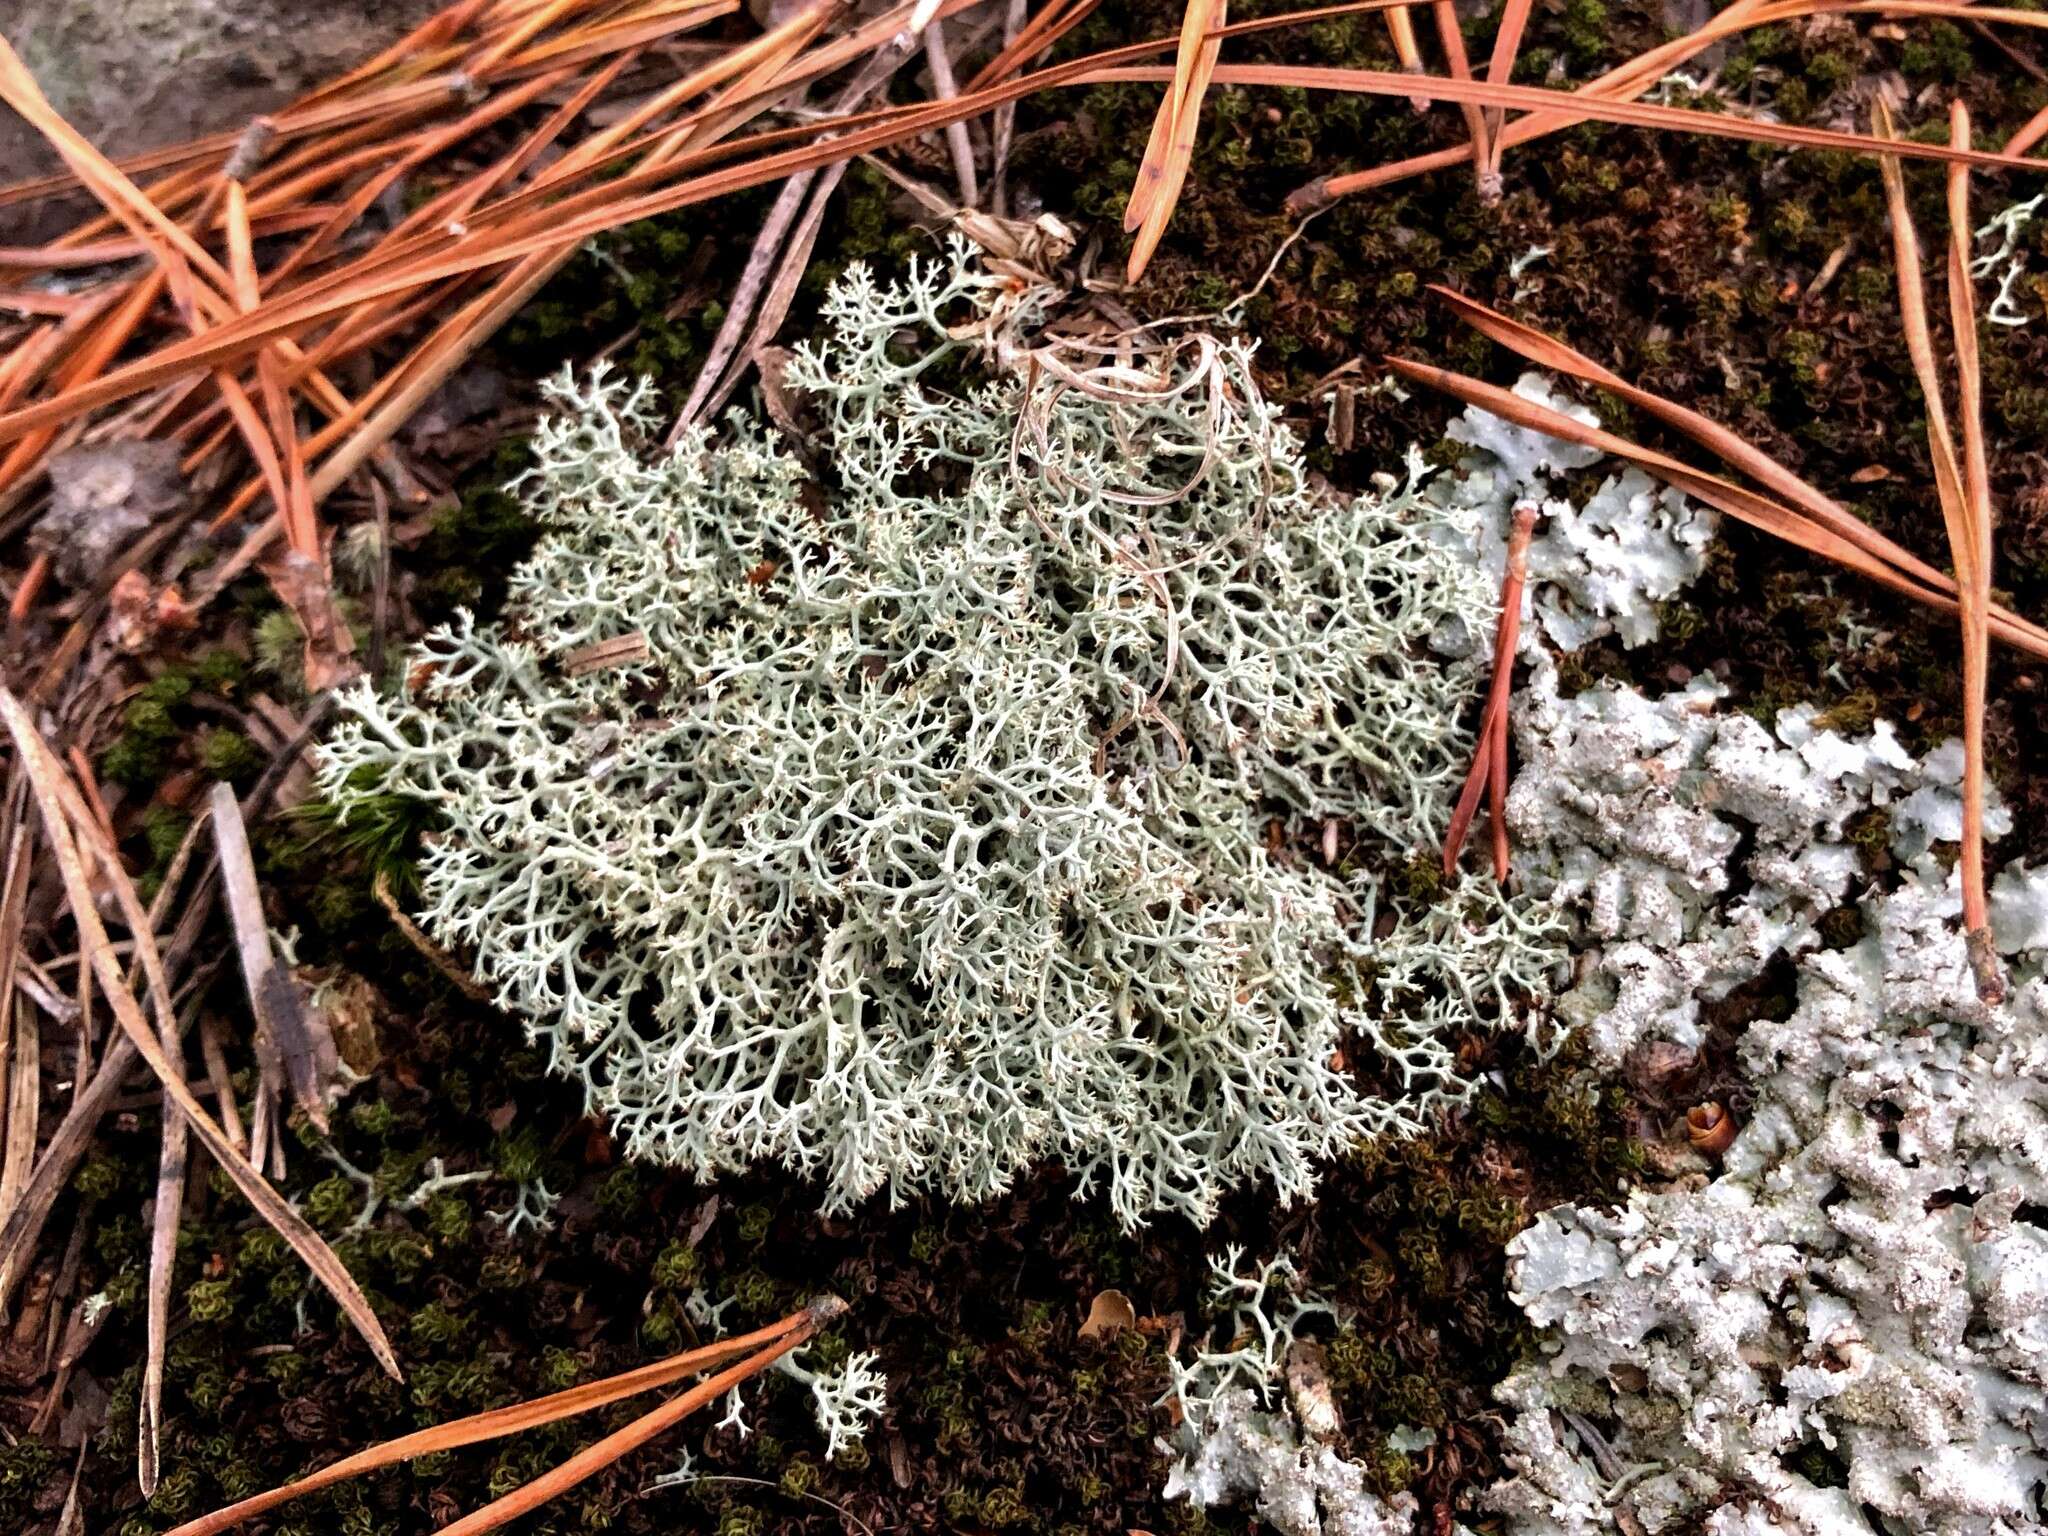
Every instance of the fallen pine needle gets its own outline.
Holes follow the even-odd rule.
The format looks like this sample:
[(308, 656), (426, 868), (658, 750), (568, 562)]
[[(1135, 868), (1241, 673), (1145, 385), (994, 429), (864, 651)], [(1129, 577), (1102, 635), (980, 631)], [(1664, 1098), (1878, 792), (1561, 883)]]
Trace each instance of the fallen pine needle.
[[(1957, 600), (1916, 580), (1800, 512), (1736, 484), (1538, 404), (1500, 387), (1411, 359), (1388, 356), (1385, 365), (1399, 377), (1452, 396), (1520, 426), (1625, 459), (1738, 520), (1942, 612), (1957, 612)], [(2012, 648), (2048, 660), (2048, 640), (2035, 627), (1994, 604), (1989, 611), (1990, 633)]]
[(833, 1298), (823, 1298), (763, 1329), (721, 1340), (626, 1372), (526, 1402), (461, 1418), (372, 1446), (286, 1484), (249, 1497), (175, 1528), (168, 1536), (212, 1536), (304, 1495), (397, 1463), (518, 1433), (606, 1406), (631, 1396), (671, 1384), (744, 1355), (747, 1376), (779, 1355), (809, 1338), (844, 1305)]
[(1515, 508), (1508, 542), (1488, 695), (1475, 745), (1474, 759), (1448, 825), (1442, 855), (1442, 871), (1447, 878), (1455, 875), (1458, 860), (1483, 794), (1489, 798), (1492, 863), (1497, 882), (1506, 883), (1510, 872), (1510, 853), (1506, 817), (1508, 769), (1509, 704), (1527, 574), (1527, 557), (1539, 511), (1535, 502), (1524, 502)]
[(1187, 0), (1177, 56), (1125, 214), (1124, 227), (1135, 235), (1127, 266), (1127, 280), (1135, 284), (1142, 276), (1165, 231), (1191, 165), (1202, 100), (1220, 58), (1221, 38), (1212, 34), (1226, 21), (1226, 0)]

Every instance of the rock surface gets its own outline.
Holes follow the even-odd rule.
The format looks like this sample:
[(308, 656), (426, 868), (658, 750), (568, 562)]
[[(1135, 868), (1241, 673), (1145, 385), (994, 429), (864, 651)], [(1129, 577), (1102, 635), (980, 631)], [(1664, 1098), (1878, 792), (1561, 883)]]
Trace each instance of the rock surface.
[[(360, 0), (340, 6), (316, 0), (11, 0), (0, 28), (60, 113), (103, 150), (118, 157), (213, 131), (233, 128), (386, 46), (436, 9), (441, 0)], [(31, 128), (10, 113), (0, 112), (0, 183), (56, 170), (58, 162)], [(34, 238), (61, 224), (46, 206), (0, 209), (0, 240)]]

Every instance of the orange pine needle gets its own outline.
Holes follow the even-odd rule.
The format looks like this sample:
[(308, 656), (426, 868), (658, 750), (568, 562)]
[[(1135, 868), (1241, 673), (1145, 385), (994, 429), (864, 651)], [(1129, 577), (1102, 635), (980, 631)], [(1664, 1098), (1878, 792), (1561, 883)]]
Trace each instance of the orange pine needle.
[[(1510, 83), (1533, 0), (1506, 0), (1489, 60), (1486, 79), (1495, 84)], [(1502, 146), (1498, 139), (1506, 116), (1500, 107), (1484, 108), (1488, 138), (1488, 169), (1497, 191), (1501, 174)]]
[(1141, 278), (1166, 229), (1191, 164), (1202, 101), (1220, 58), (1221, 38), (1214, 34), (1226, 21), (1226, 0), (1188, 0), (1178, 52), (1169, 88), (1161, 104), (1125, 215), (1124, 227), (1136, 233), (1127, 264), (1127, 280), (1134, 283)]
[(1531, 501), (1517, 505), (1509, 533), (1488, 694), (1476, 742), (1474, 759), (1449, 822), (1442, 852), (1442, 869), (1446, 879), (1455, 876), (1458, 860), (1481, 800), (1490, 791), (1491, 852), (1496, 881), (1505, 884), (1510, 872), (1506, 809), (1508, 774), (1509, 704), (1527, 574), (1527, 556), (1540, 509)]
[(817, 1323), (808, 1323), (604, 1438), (537, 1479), (444, 1528), (439, 1536), (481, 1536), (547, 1503), (646, 1444), (700, 1408), (738, 1386), (802, 1344), (815, 1332)]
[(8, 610), (8, 624), (10, 629), (17, 629), (25, 622), (51, 571), (52, 557), (46, 549), (35, 554), (10, 599)]
[(725, 1339), (635, 1369), (526, 1402), (461, 1418), (372, 1446), (286, 1484), (249, 1497), (173, 1529), (169, 1536), (213, 1536), (306, 1494), (418, 1457), (449, 1451), (554, 1423), (678, 1381), (692, 1374), (773, 1345), (805, 1329), (811, 1314), (809, 1308), (754, 1332)]
[[(1492, 170), (1493, 155), (1489, 147), (1489, 133), (1482, 105), (1475, 101), (1461, 101), (1459, 107), (1467, 128), (1471, 158), (1482, 198), (1490, 200), (1498, 197), (1500, 190), (1499, 178)], [(1431, 9), (1450, 75), (1454, 80), (1471, 82), (1472, 75), (1454, 0), (1432, 0)]]
[[(1851, 570), (1916, 601), (1948, 614), (1958, 611), (1956, 599), (1916, 581), (1811, 518), (1734, 483), (1523, 398), (1506, 389), (1415, 360), (1391, 356), (1383, 362), (1396, 376), (1450, 395), (1520, 426), (1593, 448), (1635, 464), (1690, 495), (1747, 524)], [(1989, 632), (2003, 643), (2032, 656), (2048, 660), (2048, 633), (1994, 605), (1989, 612)]]
[[(1982, 419), (1982, 389), (1971, 261), (1972, 221), (1969, 208), (1968, 166), (1953, 165), (1946, 176), (1946, 198), (1950, 232), (1946, 277), (1958, 387), (1958, 418), (1962, 436), (1962, 523), (1970, 549), (1952, 552), (1959, 583), (1968, 580), (1962, 595), (1964, 739), (1963, 825), (1960, 863), (1966, 940), (1978, 993), (1993, 1004), (2004, 998), (2006, 987), (1989, 924), (1983, 851), (1986, 782), (1984, 740), (1988, 685), (1990, 575), (1994, 557), (1988, 463)], [(1951, 144), (1967, 149), (1972, 138), (1968, 107), (1958, 98), (1951, 106)]]
[[(1405, 4), (1387, 11), (1385, 17), (1390, 39), (1400, 66), (1405, 72), (1419, 76), (1427, 73), (1420, 51), (1410, 12)], [(1427, 111), (1432, 104), (1430, 97), (1418, 93), (1409, 98), (1412, 109), (1418, 113)]]

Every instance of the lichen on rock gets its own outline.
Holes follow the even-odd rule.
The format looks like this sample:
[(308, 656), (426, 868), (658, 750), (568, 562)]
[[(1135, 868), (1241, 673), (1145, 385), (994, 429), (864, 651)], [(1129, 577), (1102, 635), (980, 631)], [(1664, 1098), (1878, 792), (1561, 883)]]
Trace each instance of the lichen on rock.
[(1211, 1261), (1215, 1330), (1225, 1338), (1221, 1347), (1197, 1348), (1190, 1362), (1174, 1361), (1171, 1400), (1180, 1421), (1173, 1442), (1160, 1448), (1176, 1457), (1164, 1490), (1168, 1499), (1186, 1499), (1197, 1510), (1243, 1501), (1281, 1536), (1404, 1536), (1414, 1525), (1418, 1501), (1408, 1492), (1384, 1500), (1367, 1486), (1366, 1468), (1344, 1456), (1333, 1440), (1337, 1424), (1314, 1421), (1327, 1415), (1303, 1409), (1302, 1392), (1282, 1392), (1283, 1383), (1300, 1379), (1297, 1361), (1310, 1342), (1301, 1331), (1308, 1321), (1335, 1316), (1331, 1305), (1300, 1290), (1300, 1275), (1284, 1253), (1246, 1271), (1241, 1251), (1233, 1247)]

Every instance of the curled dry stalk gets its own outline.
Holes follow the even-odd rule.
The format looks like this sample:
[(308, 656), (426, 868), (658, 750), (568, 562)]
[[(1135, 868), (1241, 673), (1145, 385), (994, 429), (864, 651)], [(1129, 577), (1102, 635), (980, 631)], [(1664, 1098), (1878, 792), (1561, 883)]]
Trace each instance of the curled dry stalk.
[[(1215, 462), (1217, 432), (1228, 406), (1222, 351), (1213, 335), (1199, 333), (1164, 342), (1141, 343), (1126, 335), (1114, 346), (1063, 337), (1031, 347), (1024, 359), (1025, 399), (1011, 437), (1009, 465), (1012, 482), (1027, 487), (1026, 447), (1035, 473), (1047, 483), (1072, 487), (1103, 500), (1137, 508), (1169, 505), (1187, 497), (1208, 477)], [(1105, 403), (1141, 408), (1157, 407), (1199, 393), (1205, 407), (1200, 460), (1179, 486), (1134, 489), (1084, 482), (1072, 474), (1052, 437), (1058, 402), (1070, 391)], [(1098, 761), (1111, 742), (1141, 718), (1153, 718), (1186, 750), (1180, 728), (1159, 707), (1178, 669), (1180, 657), (1179, 612), (1165, 578), (1168, 574), (1202, 558), (1208, 547), (1167, 559), (1147, 528), (1142, 549), (1118, 540), (1090, 522), (1084, 531), (1110, 559), (1132, 571), (1159, 604), (1165, 627), (1165, 655), (1160, 680), (1153, 694), (1101, 731)], [(1058, 537), (1032, 505), (1030, 513), (1048, 539)], [(1192, 351), (1194, 363), (1175, 377), (1180, 357)], [(1150, 367), (1135, 366), (1142, 357)]]
[(460, 1448), (551, 1424), (708, 1371), (716, 1373), (591, 1446), (549, 1472), (443, 1528), (442, 1536), (480, 1536), (548, 1502), (645, 1444), (693, 1412), (756, 1375), (803, 1344), (846, 1310), (844, 1301), (826, 1295), (763, 1329), (717, 1341), (642, 1367), (516, 1405), (472, 1415), (375, 1445), (298, 1479), (244, 1499), (175, 1528), (169, 1536), (214, 1536), (309, 1493), (412, 1459)]

